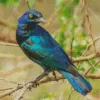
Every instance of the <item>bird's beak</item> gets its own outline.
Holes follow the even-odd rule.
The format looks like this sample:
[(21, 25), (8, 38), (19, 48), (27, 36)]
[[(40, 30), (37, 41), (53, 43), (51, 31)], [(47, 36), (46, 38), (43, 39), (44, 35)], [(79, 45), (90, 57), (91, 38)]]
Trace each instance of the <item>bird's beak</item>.
[(44, 23), (45, 25), (46, 21), (44, 20), (45, 19), (41, 17), (41, 18), (38, 19), (38, 21)]
[(33, 19), (32, 22), (35, 22), (40, 23), (40, 22), (45, 24), (47, 22), (41, 17), (39, 18)]

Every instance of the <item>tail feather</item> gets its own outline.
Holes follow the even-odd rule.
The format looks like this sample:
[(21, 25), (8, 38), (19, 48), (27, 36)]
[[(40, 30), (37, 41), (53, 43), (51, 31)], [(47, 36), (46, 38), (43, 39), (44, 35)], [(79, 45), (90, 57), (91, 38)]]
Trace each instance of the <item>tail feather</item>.
[(76, 91), (82, 94), (83, 95), (85, 95), (92, 90), (92, 88), (88, 81), (77, 72), (78, 74), (79, 75), (75, 76), (65, 71), (60, 70), (59, 72), (66, 78)]

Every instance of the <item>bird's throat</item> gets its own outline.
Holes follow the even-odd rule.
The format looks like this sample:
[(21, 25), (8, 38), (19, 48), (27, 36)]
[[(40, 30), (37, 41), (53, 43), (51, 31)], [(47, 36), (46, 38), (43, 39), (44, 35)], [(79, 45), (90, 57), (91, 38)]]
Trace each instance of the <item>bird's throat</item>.
[(35, 29), (37, 25), (34, 23), (27, 23), (26, 28), (25, 26), (24, 31), (27, 31), (28, 32)]

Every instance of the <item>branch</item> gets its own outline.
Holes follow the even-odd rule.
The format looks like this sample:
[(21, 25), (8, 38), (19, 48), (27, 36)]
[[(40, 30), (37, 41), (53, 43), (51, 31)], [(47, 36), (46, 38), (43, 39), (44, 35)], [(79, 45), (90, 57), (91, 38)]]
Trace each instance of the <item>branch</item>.
[(14, 89), (12, 88), (7, 88), (3, 89), (0, 89), (0, 91), (4, 91)]
[(0, 42), (0, 45), (8, 46), (19, 47), (17, 44), (12, 43)]
[(6, 42), (10, 43), (17, 44), (16, 39), (8, 34), (4, 35), (0, 35), (0, 41)]
[[(4, 93), (0, 94), (0, 99), (8, 95), (10, 95), (20, 89), (24, 88), (22, 91), (21, 95), (18, 95), (18, 98), (17, 96), (15, 100), (20, 100), (21, 99), (23, 94), (24, 94), (26, 90), (32, 88), (32, 86), (37, 85), (39, 81), (45, 77), (48, 73), (49, 72), (43, 72), (42, 74), (37, 77), (37, 78), (33, 80), (34, 79), (31, 80), (27, 83), (23, 85), (18, 86), (15, 88), (14, 88), (11, 90)], [(26, 87), (26, 88), (25, 89), (25, 87)]]
[(23, 96), (29, 87), (29, 85), (26, 86), (25, 85), (21, 91), (20, 90), (19, 96), (18, 94), (14, 100), (20, 100), (24, 97)]
[[(57, 75), (56, 80), (55, 79), (54, 77), (49, 77), (47, 80), (46, 78), (39, 82), (39, 84), (43, 83), (52, 82), (50, 81), (58, 81), (64, 79), (66, 79), (62, 76), (58, 76)], [(89, 74), (89, 73), (84, 77), (92, 79), (100, 79), (100, 75)], [(84, 76), (84, 73), (80, 74), (83, 76)]]
[(71, 47), (69, 48), (71, 48), (70, 52), (71, 60), (72, 60), (73, 51), (72, 53), (73, 49), (73, 45), (74, 39), (74, 34), (72, 37), (71, 43)]
[(72, 94), (75, 90), (71, 87), (71, 89), (67, 100), (71, 100), (71, 96)]
[(73, 58), (73, 60), (71, 61), (75, 62), (79, 62), (86, 61), (90, 60), (94, 58), (100, 57), (100, 53), (94, 53), (96, 54), (92, 54), (88, 56), (81, 57), (77, 58)]
[(89, 33), (88, 33), (93, 43), (93, 48), (94, 46), (93, 50), (94, 48), (94, 52), (96, 52), (96, 47), (93, 36), (92, 31), (92, 27), (91, 29), (92, 26), (90, 22), (90, 18), (88, 12), (88, 8), (86, 6), (87, 1), (86, 0), (82, 0), (83, 5), (85, 8), (85, 19), (87, 22), (89, 30)]
[[(89, 74), (89, 73), (84, 77), (94, 79), (100, 79), (100, 74), (96, 75), (97, 74)], [(84, 76), (84, 75), (83, 74), (83, 76)]]
[[(58, 76), (57, 75), (56, 80), (55, 80), (55, 76), (54, 78), (53, 76), (48, 78), (43, 78), (49, 73), (51, 72), (45, 72), (40, 75), (35, 79), (33, 79), (23, 85), (18, 86), (15, 88), (13, 88), (13, 89), (1, 94), (0, 95), (0, 99), (6, 96), (10, 95), (15, 92), (21, 89), (22, 89), (20, 93), (21, 94), (17, 96), (14, 100), (20, 100), (28, 89), (30, 90), (32, 87), (37, 86), (38, 83), (39, 85), (45, 83), (53, 81), (59, 81), (58, 80), (64, 79), (64, 77), (62, 76)], [(100, 75), (87, 74), (85, 77), (93, 79), (100, 79)], [(83, 73), (82, 75), (84, 75)]]
[(17, 84), (18, 85), (22, 85), (19, 83), (7, 80), (3, 78), (0, 78), (0, 80), (10, 83)]
[(29, 0), (25, 0), (25, 2), (27, 5), (30, 10), (31, 8), (29, 4)]
[(0, 24), (4, 26), (9, 28), (16, 29), (16, 25), (15, 24), (11, 24), (6, 21), (7, 20), (0, 19)]
[[(83, 56), (84, 56), (93, 44), (94, 43), (90, 43), (87, 47), (83, 54)], [(94, 41), (96, 43), (99, 39), (100, 41), (100, 37), (97, 37)]]
[[(29, 62), (29, 63), (23, 66), (20, 66), (13, 69), (8, 72), (9, 71), (5, 72), (0, 72), (1, 77), (5, 77), (9, 75), (11, 75), (17, 72), (18, 72), (29, 69), (29, 68), (33, 68), (32, 63)], [(75, 63), (85, 61), (87, 61), (97, 57), (100, 57), (100, 54), (95, 54), (97, 55), (93, 54), (91, 55), (83, 57), (75, 58), (74, 58), (71, 60)], [(5, 57), (9, 58), (12, 59), (10, 58), (15, 59), (19, 59), (21, 61), (22, 59), (26, 59), (25, 58), (24, 56), (20, 56), (16, 57), (17, 56), (9, 55), (10, 54), (4, 55), (0, 54), (0, 57)], [(94, 65), (98, 65), (96, 64), (100, 63), (100, 61), (99, 61)], [(2, 55), (3, 56), (1, 56), (1, 55)]]

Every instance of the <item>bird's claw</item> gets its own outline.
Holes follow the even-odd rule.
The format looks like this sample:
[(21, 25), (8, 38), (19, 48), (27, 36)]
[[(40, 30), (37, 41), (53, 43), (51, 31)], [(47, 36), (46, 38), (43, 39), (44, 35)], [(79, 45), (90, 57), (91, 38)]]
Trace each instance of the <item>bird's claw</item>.
[(40, 85), (38, 83), (34, 83), (33, 86), (34, 88), (38, 88), (36, 87)]

